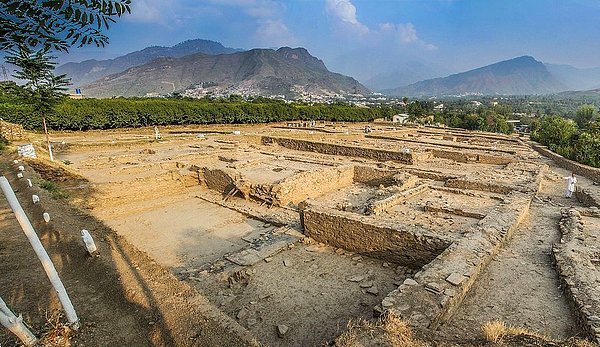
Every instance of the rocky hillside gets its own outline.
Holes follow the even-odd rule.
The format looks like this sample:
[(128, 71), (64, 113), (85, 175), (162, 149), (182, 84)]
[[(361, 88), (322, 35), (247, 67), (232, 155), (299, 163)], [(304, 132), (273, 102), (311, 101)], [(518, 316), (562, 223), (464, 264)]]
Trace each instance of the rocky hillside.
[(548, 94), (569, 89), (550, 73), (544, 64), (529, 56), (523, 56), (476, 69), (442, 78), (436, 78), (415, 83), (407, 86), (384, 91), (389, 95), (421, 97), (431, 96), (467, 95), (471, 94), (494, 95), (515, 95)]
[(57, 67), (56, 72), (59, 74), (66, 74), (71, 78), (71, 82), (76, 88), (110, 75), (121, 72), (133, 67), (145, 64), (155, 59), (162, 57), (181, 57), (192, 54), (201, 53), (212, 55), (232, 53), (241, 51), (232, 48), (224, 47), (221, 43), (207, 40), (197, 39), (183, 42), (171, 47), (153, 46), (118, 57), (114, 59), (104, 60), (88, 60), (77, 63), (67, 63)]
[(146, 64), (131, 68), (123, 72), (109, 76), (83, 87), (83, 94), (94, 97), (164, 95), (174, 92), (200, 95), (208, 91), (216, 93), (235, 93), (245, 95), (283, 95), (293, 97), (306, 93), (323, 95), (328, 94), (366, 93), (370, 91), (353, 78), (329, 71), (321, 60), (313, 56), (305, 49), (284, 47), (277, 50), (267, 49), (257, 49), (229, 54), (213, 55), (195, 54), (177, 58), (160, 58)]

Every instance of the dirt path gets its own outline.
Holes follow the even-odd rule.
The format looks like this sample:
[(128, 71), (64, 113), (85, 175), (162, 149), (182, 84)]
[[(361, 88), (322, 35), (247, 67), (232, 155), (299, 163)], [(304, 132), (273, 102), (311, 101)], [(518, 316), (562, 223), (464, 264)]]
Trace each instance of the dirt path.
[(450, 338), (478, 337), (481, 325), (488, 321), (499, 320), (556, 338), (567, 338), (578, 334), (575, 319), (559, 286), (558, 278), (551, 257), (552, 244), (559, 241), (560, 235), (558, 224), (561, 206), (580, 205), (576, 201), (562, 197), (562, 175), (568, 174), (563, 170), (552, 168), (553, 172), (549, 173), (543, 183), (542, 189), (532, 203), (528, 217), (519, 228), (514, 237), (494, 259), (476, 283), (467, 297), (449, 322), (440, 328), (441, 335)]

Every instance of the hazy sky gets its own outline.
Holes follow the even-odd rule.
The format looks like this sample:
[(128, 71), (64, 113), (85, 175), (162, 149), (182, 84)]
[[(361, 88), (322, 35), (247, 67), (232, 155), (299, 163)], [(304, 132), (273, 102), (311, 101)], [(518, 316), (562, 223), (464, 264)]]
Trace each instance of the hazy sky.
[(77, 61), (87, 58), (109, 58), (152, 45), (170, 46), (187, 39), (200, 38), (218, 41), (229, 47), (249, 49), (259, 47), (302, 46), (323, 60), (331, 70), (365, 78), (377, 73), (393, 70), (396, 65), (416, 61), (452, 72), (462, 71), (522, 55), (531, 55), (544, 62), (568, 64), (580, 67), (600, 66), (600, 0), (286, 0), (133, 0), (132, 14), (121, 19), (107, 32), (111, 42), (104, 50), (93, 47), (74, 49), (70, 55), (61, 57), (61, 61)]

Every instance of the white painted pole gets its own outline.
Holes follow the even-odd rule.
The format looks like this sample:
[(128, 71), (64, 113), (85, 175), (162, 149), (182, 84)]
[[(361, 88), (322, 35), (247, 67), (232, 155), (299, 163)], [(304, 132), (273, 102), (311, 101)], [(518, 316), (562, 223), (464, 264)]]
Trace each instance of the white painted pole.
[(29, 346), (33, 346), (37, 341), (37, 339), (33, 333), (23, 324), (21, 315), (18, 317), (12, 313), (3, 300), (0, 297), (0, 323), (10, 331), (22, 341), (24, 345)]
[(50, 281), (53, 286), (64, 309), (69, 323), (73, 325), (74, 329), (78, 329), (78, 317), (65, 289), (51, 260), (40, 241), (34, 229), (16, 197), (6, 177), (0, 176), (0, 187), (7, 199), (10, 206), (23, 230), (30, 242), (35, 252), (40, 260), (45, 271)]

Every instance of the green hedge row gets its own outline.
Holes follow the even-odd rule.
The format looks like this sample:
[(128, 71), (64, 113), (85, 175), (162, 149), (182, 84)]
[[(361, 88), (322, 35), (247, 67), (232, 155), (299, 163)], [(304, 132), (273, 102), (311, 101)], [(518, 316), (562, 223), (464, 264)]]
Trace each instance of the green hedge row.
[[(82, 130), (148, 126), (153, 125), (218, 124), (251, 123), (260, 123), (299, 120), (357, 121), (370, 121), (376, 118), (389, 117), (395, 112), (389, 108), (368, 108), (337, 104), (308, 105), (298, 104), (287, 104), (283, 102), (261, 100), (252, 102), (244, 101), (172, 99), (119, 99), (84, 99), (80, 100), (66, 99), (56, 106), (54, 114), (47, 115), (48, 127), (57, 130)], [(20, 124), (29, 129), (39, 129), (41, 125), (40, 115), (28, 106), (0, 103), (0, 117), (8, 121)]]

